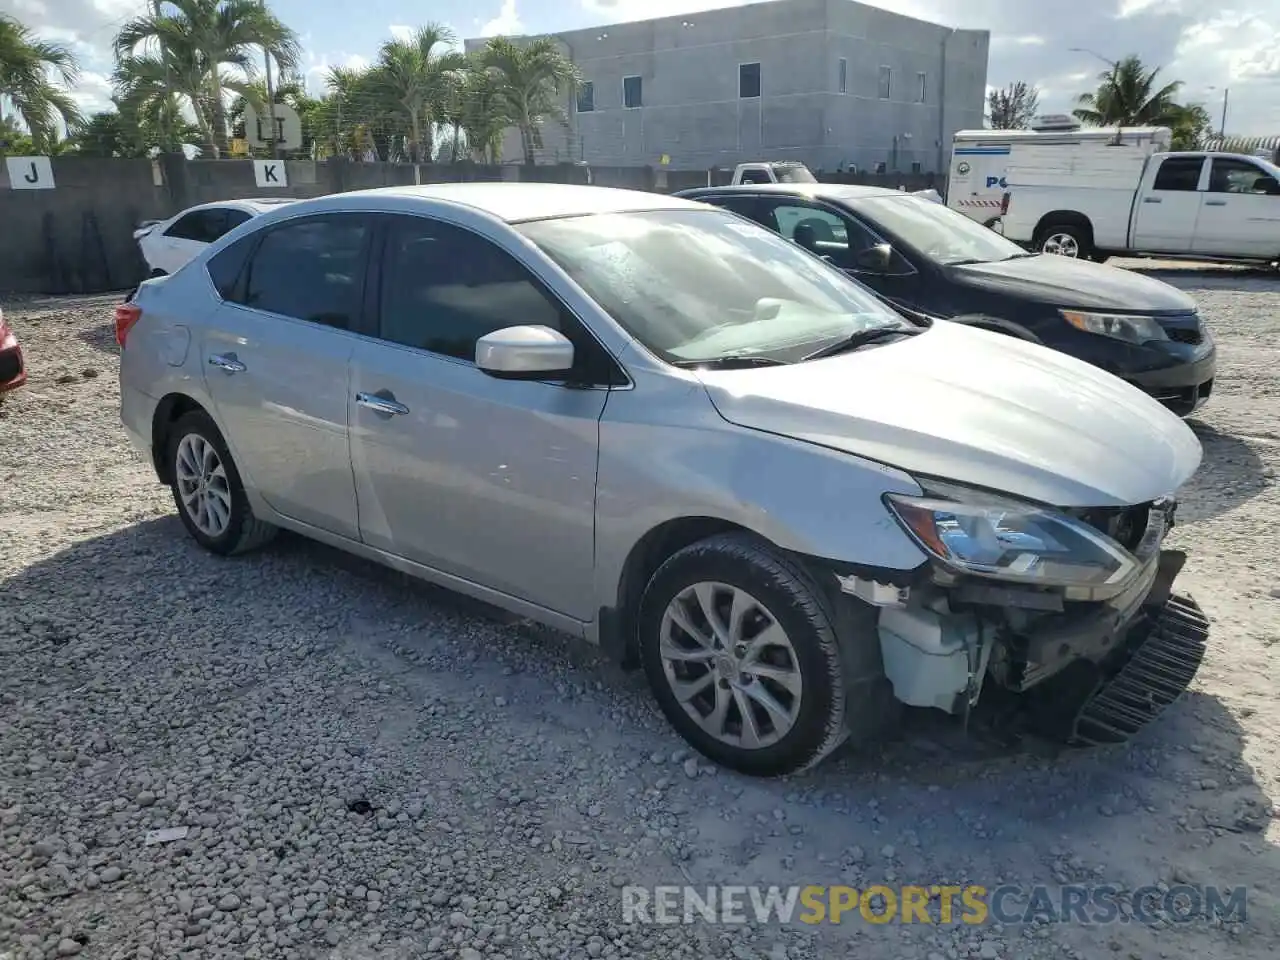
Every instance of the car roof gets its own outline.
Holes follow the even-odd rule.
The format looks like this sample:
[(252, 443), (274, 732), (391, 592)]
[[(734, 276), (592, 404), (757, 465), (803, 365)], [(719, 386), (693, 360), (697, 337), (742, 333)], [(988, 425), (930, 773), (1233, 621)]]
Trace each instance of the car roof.
[(266, 198), (238, 198), (202, 203), (185, 208), (175, 218), (200, 210), (229, 208), (242, 210), (252, 213), (261, 213), (284, 205), (298, 202), (298, 198), (286, 197), (270, 197)]
[(469, 182), (389, 187), (347, 192), (298, 202), (299, 209), (291, 210), (290, 215), (369, 207), (371, 202), (380, 211), (411, 210), (423, 201), (442, 202), (470, 207), (510, 223), (583, 215), (681, 209), (706, 209), (696, 202), (668, 195), (643, 191), (584, 185), (504, 182)]
[(772, 183), (768, 184), (746, 184), (699, 188), (684, 191), (680, 193), (768, 193), (840, 201), (851, 201), (891, 196), (896, 197), (911, 196), (907, 192), (881, 187), (844, 184), (818, 183)]

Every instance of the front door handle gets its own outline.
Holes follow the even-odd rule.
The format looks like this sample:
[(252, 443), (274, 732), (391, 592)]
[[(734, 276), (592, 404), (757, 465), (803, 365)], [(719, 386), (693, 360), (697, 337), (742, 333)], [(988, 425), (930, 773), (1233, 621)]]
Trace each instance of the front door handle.
[(385, 415), (405, 415), (410, 412), (408, 407), (393, 399), (365, 392), (356, 393), (356, 402), (360, 405)]
[(245, 364), (237, 359), (233, 353), (226, 355), (211, 355), (208, 360), (208, 364), (229, 373), (245, 372), (246, 368)]
[(1143, 201), (1145, 203), (1161, 203), (1163, 198), (1154, 197), (1145, 197)]
[(1228, 203), (1224, 200), (1206, 200), (1205, 203), (1206, 206), (1224, 206)]

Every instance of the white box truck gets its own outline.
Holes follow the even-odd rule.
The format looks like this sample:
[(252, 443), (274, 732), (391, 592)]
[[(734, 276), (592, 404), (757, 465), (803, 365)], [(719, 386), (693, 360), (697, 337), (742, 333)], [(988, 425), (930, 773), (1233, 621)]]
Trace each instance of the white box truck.
[[(1007, 170), (1012, 158), (1029, 146), (1071, 148), (1086, 144), (1098, 144), (1116, 141), (1116, 129), (1083, 129), (1074, 119), (1061, 115), (1039, 117), (1031, 130), (960, 130), (954, 136), (946, 199), (949, 207), (985, 225), (1000, 230), (1002, 199), (1008, 187)], [(1159, 149), (1168, 149), (1171, 135), (1167, 128), (1133, 128), (1120, 131), (1121, 142), (1138, 146), (1156, 144)]]

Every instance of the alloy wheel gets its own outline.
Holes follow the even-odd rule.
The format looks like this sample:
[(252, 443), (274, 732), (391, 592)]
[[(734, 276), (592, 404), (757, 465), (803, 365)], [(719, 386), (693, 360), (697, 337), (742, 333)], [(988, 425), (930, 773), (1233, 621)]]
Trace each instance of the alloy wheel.
[(684, 589), (669, 602), (662, 619), (659, 654), (668, 685), (683, 709), (707, 734), (726, 744), (744, 749), (762, 749), (780, 741), (792, 728), (798, 719), (803, 691), (803, 679), (794, 645), (777, 619), (759, 600), (740, 588), (716, 582), (698, 582)]
[(1042, 246), (1042, 252), (1052, 254), (1073, 258), (1080, 257), (1079, 243), (1075, 237), (1067, 233), (1054, 233), (1047, 236)]
[(179, 498), (189, 518), (199, 531), (209, 537), (216, 539), (225, 533), (231, 521), (232, 496), (225, 467), (214, 445), (198, 434), (188, 432), (178, 444), (175, 461), (175, 476)]

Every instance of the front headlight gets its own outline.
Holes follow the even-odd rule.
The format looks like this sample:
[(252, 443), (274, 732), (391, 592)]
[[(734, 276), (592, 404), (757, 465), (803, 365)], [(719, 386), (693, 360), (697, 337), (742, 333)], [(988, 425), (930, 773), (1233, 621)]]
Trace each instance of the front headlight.
[(1070, 310), (1060, 310), (1060, 315), (1072, 326), (1082, 331), (1112, 338), (1139, 345), (1153, 341), (1165, 341), (1169, 339), (1166, 331), (1155, 318), (1148, 316), (1089, 312)]
[(892, 494), (885, 498), (893, 514), (927, 553), (957, 573), (1041, 586), (1099, 588), (1124, 583), (1139, 565), (1137, 560), (1115, 541), (1083, 522), (1062, 513), (991, 494), (948, 485), (930, 484), (923, 498)]

